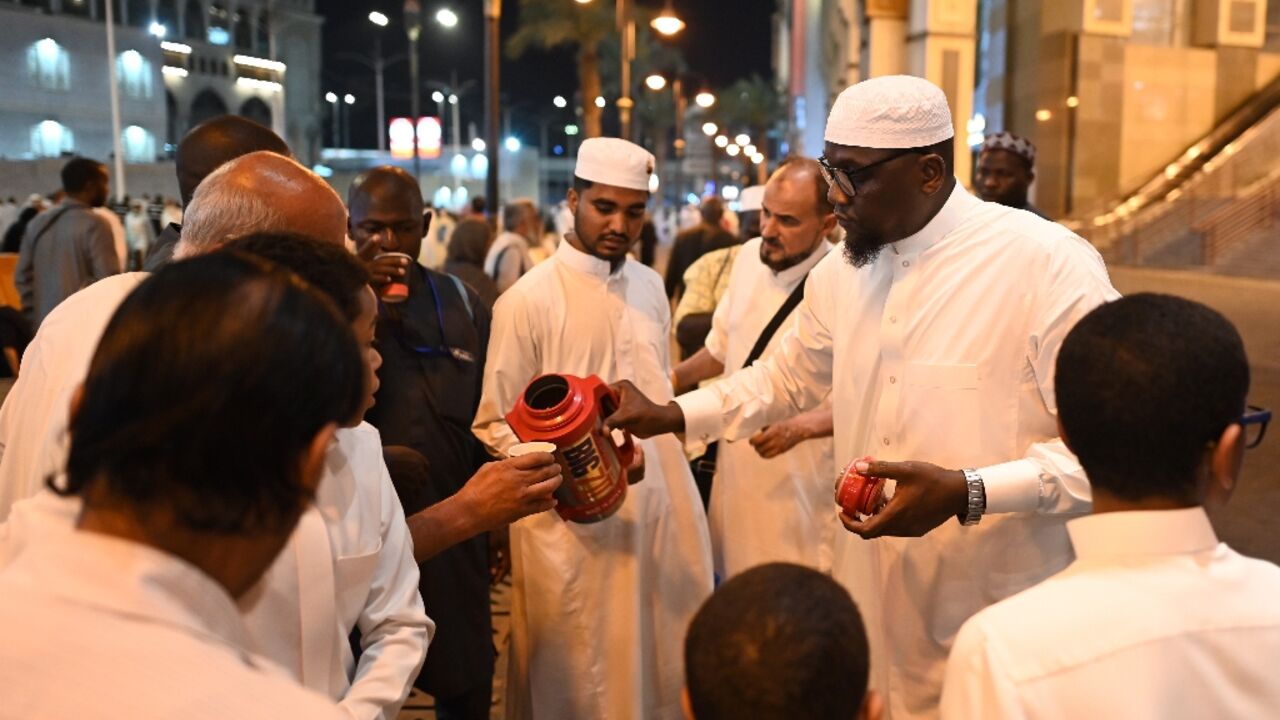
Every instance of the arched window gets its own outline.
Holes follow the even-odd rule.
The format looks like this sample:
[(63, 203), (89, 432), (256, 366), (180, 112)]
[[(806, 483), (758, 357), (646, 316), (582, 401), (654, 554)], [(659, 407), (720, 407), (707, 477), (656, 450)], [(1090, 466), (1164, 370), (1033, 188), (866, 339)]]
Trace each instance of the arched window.
[(32, 154), (37, 157), (57, 157), (74, 149), (74, 138), (71, 130), (57, 121), (49, 119), (42, 122), (32, 127), (30, 135)]
[(234, 44), (236, 48), (252, 52), (253, 50), (253, 37), (250, 25), (250, 19), (247, 12), (237, 11), (234, 15), (233, 19), (234, 27)]
[(127, 5), (127, 15), (128, 24), (135, 27), (148, 27), (153, 20), (150, 0), (128, 0)]
[(229, 45), (231, 40), (230, 29), (230, 15), (224, 2), (215, 2), (210, 6), (209, 17), (209, 25), (207, 39), (211, 44), (222, 45)]
[(121, 88), (127, 97), (142, 99), (148, 99), (152, 97), (153, 89), (153, 70), (151, 62), (144, 57), (137, 50), (129, 49), (119, 53), (116, 64), (117, 78)]
[(69, 90), (69, 57), (66, 49), (53, 39), (46, 37), (34, 43), (28, 48), (27, 59), (28, 78), (38, 87), (51, 90)]
[(166, 134), (165, 139), (166, 151), (170, 151), (176, 148), (179, 139), (178, 124), (178, 107), (176, 99), (170, 91), (166, 90), (165, 94), (166, 106)]
[(263, 57), (270, 57), (270, 23), (268, 11), (264, 10), (258, 16), (256, 44), (256, 52)]
[(203, 5), (197, 0), (187, 0), (184, 15), (185, 30), (184, 34), (186, 38), (201, 40), (205, 40), (206, 30), (205, 32), (206, 25)]
[(122, 143), (125, 161), (131, 163), (154, 162), (156, 158), (155, 138), (151, 132), (137, 125), (129, 125), (122, 131)]
[(198, 94), (192, 103), (190, 123), (192, 127), (218, 116), (227, 114), (227, 107), (222, 98), (210, 89), (205, 89)]
[(270, 129), (272, 123), (272, 114), (268, 105), (262, 99), (255, 97), (251, 97), (243, 103), (238, 114)]

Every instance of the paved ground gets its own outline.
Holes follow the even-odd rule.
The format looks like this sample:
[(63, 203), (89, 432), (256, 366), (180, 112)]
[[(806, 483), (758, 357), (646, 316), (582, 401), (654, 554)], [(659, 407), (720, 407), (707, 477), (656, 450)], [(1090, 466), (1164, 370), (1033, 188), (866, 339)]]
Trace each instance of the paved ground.
[[(1280, 281), (1218, 276), (1192, 272), (1113, 267), (1111, 271), (1114, 284), (1122, 293), (1159, 292), (1178, 295), (1210, 305), (1233, 321), (1241, 332), (1250, 359), (1252, 375), (1250, 402), (1280, 412)], [(1240, 483), (1228, 507), (1212, 516), (1221, 539), (1242, 553), (1280, 563), (1280, 437), (1280, 421), (1273, 422), (1261, 446), (1248, 452)]]

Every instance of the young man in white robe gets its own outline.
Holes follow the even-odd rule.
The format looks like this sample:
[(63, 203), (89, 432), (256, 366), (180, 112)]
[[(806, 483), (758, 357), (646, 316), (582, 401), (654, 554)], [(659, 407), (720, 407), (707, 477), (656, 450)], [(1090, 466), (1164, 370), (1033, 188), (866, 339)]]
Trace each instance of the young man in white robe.
[[(592, 525), (567, 522), (552, 510), (531, 516), (511, 526), (514, 586), (507, 710), (509, 718), (677, 718), (681, 715), (682, 632), (713, 584), (705, 516), (678, 439), (666, 434), (636, 444), (643, 450), (644, 480), (628, 488), (624, 504), (613, 516)], [(648, 393), (669, 399), (669, 308), (660, 276), (626, 255), (642, 231), (654, 157), (634, 144), (615, 138), (588, 139), (581, 146), (568, 202), (575, 224), (553, 256), (520, 278), (496, 303), (481, 403), (473, 429), (494, 453), (503, 453), (518, 440), (503, 418), (532, 379), (545, 373), (597, 376), (608, 382), (629, 378)]]

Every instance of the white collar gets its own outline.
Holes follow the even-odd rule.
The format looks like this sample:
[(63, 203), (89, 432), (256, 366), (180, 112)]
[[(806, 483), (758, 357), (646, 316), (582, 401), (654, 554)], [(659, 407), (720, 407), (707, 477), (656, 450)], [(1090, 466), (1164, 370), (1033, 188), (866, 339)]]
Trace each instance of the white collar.
[(150, 546), (102, 534), (78, 530), (42, 536), (25, 548), (13, 565), (23, 564), (43, 588), (74, 603), (101, 608), (115, 614), (178, 627), (184, 631), (230, 647), (251, 663), (250, 644), (240, 611), (225, 588), (201, 570), (182, 559)]
[(1172, 510), (1128, 511), (1093, 514), (1068, 521), (1067, 529), (1078, 560), (1087, 560), (1134, 556), (1189, 554), (1210, 550), (1218, 544), (1218, 539), (1203, 508), (1197, 506), (1189, 508)]
[(772, 273), (774, 278), (781, 285), (789, 285), (803, 277), (830, 251), (833, 246), (825, 240), (821, 240), (808, 257), (796, 265), (779, 272)]
[(557, 260), (572, 269), (603, 280), (607, 279), (612, 275), (620, 275), (624, 270), (629, 258), (625, 258), (618, 266), (616, 272), (610, 262), (584, 252), (574, 247), (570, 239), (575, 236), (571, 233), (566, 233), (564, 241), (559, 244), (555, 254)]
[(970, 211), (982, 202), (970, 194), (957, 180), (951, 193), (944, 205), (928, 223), (916, 233), (893, 243), (889, 246), (899, 255), (915, 255), (930, 248), (959, 226)]

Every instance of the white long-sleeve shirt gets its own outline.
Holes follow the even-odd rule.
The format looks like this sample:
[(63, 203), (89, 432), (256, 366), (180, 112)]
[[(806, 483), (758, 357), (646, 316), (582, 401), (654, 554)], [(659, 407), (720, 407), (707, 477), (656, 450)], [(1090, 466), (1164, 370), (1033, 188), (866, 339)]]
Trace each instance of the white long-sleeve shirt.
[(948, 663), (941, 715), (949, 720), (980, 719), (1039, 720), (1111, 718), (1130, 720), (1197, 720), (1201, 718), (1265, 718), (1280, 714), (1280, 568), (1264, 561), (1243, 557), (1218, 540), (1204, 511), (1197, 507), (1179, 510), (1106, 513), (1075, 519), (1067, 525), (1077, 558), (1069, 567), (1046, 581), (978, 613), (963, 625)]
[[(831, 509), (834, 468), (832, 439), (821, 438), (805, 441), (778, 457), (765, 459), (745, 440), (721, 441), (708, 516), (717, 576), (723, 580), (751, 567), (768, 562), (792, 562), (830, 572), (835, 534), (844, 531)], [(712, 357), (724, 364), (727, 372), (741, 368), (760, 335), (793, 290), (832, 248), (822, 241), (804, 261), (777, 274), (760, 260), (760, 237), (744, 243), (731, 268), (727, 289), (716, 307), (705, 346)], [(767, 344), (765, 354), (774, 351), (795, 315), (794, 309)]]
[[(507, 709), (509, 719), (680, 718), (684, 629), (712, 587), (711, 556), (704, 515), (687, 462), (675, 437), (667, 435), (636, 442), (645, 454), (645, 479), (629, 487), (623, 506), (611, 517), (593, 524), (569, 523), (550, 510), (512, 524), (513, 591)], [(607, 262), (577, 250), (566, 239), (552, 258), (538, 265), (500, 297), (495, 307), (482, 398), (473, 427), (477, 436), (498, 454), (518, 441), (503, 418), (532, 379), (545, 372), (598, 377), (607, 382), (631, 378), (646, 394), (669, 399), (669, 308), (661, 279), (650, 269), (629, 258), (614, 273)]]
[[(377, 431), (368, 425), (338, 431), (336, 444), (329, 450), (315, 508), (305, 513), (286, 547), (254, 593), (247, 597), (246, 620), (260, 651), (289, 670), (304, 685), (339, 701), (352, 718), (394, 718), (421, 666), (434, 626), (423, 611), (411, 539), (384, 463)], [(109, 277), (69, 297), (47, 317), (25, 355), (23, 371), (0, 411), (0, 511), (20, 512), (13, 503), (40, 493), (45, 478), (61, 474), (68, 452), (66, 432), (71, 397), (86, 374), (98, 341), (118, 305), (148, 274), (129, 273)], [(361, 628), (365, 650), (354, 669), (347, 637), (355, 626)], [(60, 513), (58, 523), (68, 529), (76, 517), (74, 508)]]
[(988, 514), (975, 528), (948, 521), (921, 538), (887, 538), (866, 542), (846, 533), (837, 539), (834, 576), (849, 588), (866, 618), (872, 647), (872, 685), (884, 693), (891, 719), (936, 716), (946, 656), (959, 624), (983, 607), (1030, 586), (1066, 566), (1071, 557), (1062, 515), (1087, 511), (1090, 487), (1078, 463), (1058, 437), (1053, 389), (1054, 362), (1062, 340), (1075, 322), (1095, 306), (1116, 297), (1098, 252), (1063, 227), (1027, 213), (978, 200), (957, 184), (941, 211), (916, 234), (887, 246), (875, 261), (858, 270), (833, 251), (810, 273), (803, 303), (777, 352), (720, 382), (677, 398), (686, 419), (686, 436), (693, 445), (723, 436), (740, 440), (768, 423), (816, 406), (830, 391), (834, 420), (836, 465), (869, 454), (884, 460), (921, 460), (949, 468), (977, 468), (985, 480)]
[(328, 698), (304, 689), (271, 662), (254, 655), (238, 610), (225, 589), (197, 568), (176, 557), (144, 545), (89, 532), (72, 531), (41, 539), (0, 574), (0, 623), (6, 638), (0, 645), (0, 720), (76, 720), (100, 717), (134, 718), (138, 720), (252, 718), (309, 718), (338, 720), (346, 717)]

